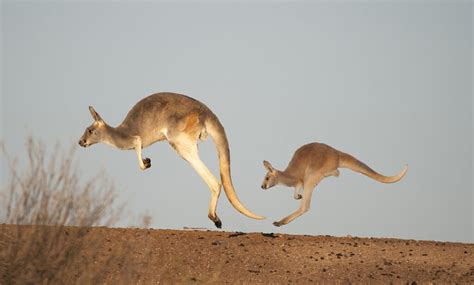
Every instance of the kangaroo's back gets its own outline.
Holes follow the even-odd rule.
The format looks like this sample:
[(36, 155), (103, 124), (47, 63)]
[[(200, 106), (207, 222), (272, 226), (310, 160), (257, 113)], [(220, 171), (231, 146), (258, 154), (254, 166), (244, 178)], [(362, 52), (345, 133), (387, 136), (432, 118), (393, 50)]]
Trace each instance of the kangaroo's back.
[(304, 145), (295, 151), (295, 152), (285, 171), (285, 172), (294, 176), (303, 178), (306, 171), (309, 168), (313, 170), (318, 170), (322, 168), (333, 168), (337, 167), (338, 161), (338, 156), (337, 151), (333, 148), (325, 144), (315, 142)]
[(154, 94), (144, 98), (134, 105), (130, 110), (124, 120), (119, 127), (142, 137), (145, 137), (151, 134), (155, 134), (163, 129), (172, 128), (179, 128), (180, 123), (191, 115), (197, 119), (197, 123), (203, 125), (207, 118), (213, 115), (212, 111), (204, 104), (190, 97), (184, 95), (173, 93), (164, 92)]

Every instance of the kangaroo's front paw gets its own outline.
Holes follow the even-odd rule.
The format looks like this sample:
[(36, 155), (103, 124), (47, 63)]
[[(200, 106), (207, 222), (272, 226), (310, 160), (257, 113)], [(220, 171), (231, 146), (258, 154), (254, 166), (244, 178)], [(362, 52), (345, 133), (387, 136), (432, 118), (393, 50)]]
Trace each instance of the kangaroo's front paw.
[(144, 170), (151, 167), (151, 160), (148, 158), (146, 158), (142, 160), (144, 165), (144, 169), (142, 170)]
[(298, 200), (302, 199), (302, 195), (301, 194), (297, 194), (299, 195), (294, 196), (294, 199)]

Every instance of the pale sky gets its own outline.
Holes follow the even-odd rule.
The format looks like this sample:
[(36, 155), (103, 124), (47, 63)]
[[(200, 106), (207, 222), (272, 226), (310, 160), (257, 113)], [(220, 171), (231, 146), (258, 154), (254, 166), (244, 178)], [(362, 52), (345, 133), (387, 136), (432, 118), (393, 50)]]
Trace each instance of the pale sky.
[[(217, 114), (226, 130), (230, 144), (234, 186), (240, 199), (249, 210), (268, 218), (263, 221), (250, 220), (231, 207), (223, 191), (219, 201), (218, 213), (223, 223), (223, 230), (342, 236), (346, 235), (474, 242), (473, 198), (472, 38), (472, 2), (343, 2), (334, 3), (272, 2), (250, 3), (180, 2), (51, 2), (1, 1), (2, 42), (1, 137), (13, 155), (24, 156), (24, 139), (30, 132), (50, 144), (59, 141), (66, 147), (75, 144), (92, 119), (86, 107), (92, 104), (110, 126), (117, 126), (137, 101), (155, 92), (170, 91), (185, 94), (203, 102)], [(119, 226), (127, 226), (145, 211), (152, 217), (152, 228), (215, 227), (207, 217), (210, 193), (206, 185), (187, 163), (177, 156), (165, 141), (144, 149), (144, 156), (152, 159), (152, 168), (140, 171), (133, 151), (119, 151), (103, 144), (86, 149), (78, 148), (76, 153), (85, 176), (91, 176), (103, 168), (115, 182), (120, 201), (126, 201), (127, 209)], [(261, 160), (269, 160), (277, 169), (284, 169), (298, 146), (315, 141), (323, 142), (353, 155), (384, 175), (395, 175), (408, 163), (409, 169), (405, 178), (396, 184), (383, 184), (343, 168), (340, 178), (326, 178), (315, 190), (310, 211), (284, 227), (276, 228), (271, 224), (299, 208), (292, 189), (280, 186), (264, 191), (259, 188), (265, 173)], [(201, 157), (218, 176), (217, 154), (210, 140), (200, 144)]]

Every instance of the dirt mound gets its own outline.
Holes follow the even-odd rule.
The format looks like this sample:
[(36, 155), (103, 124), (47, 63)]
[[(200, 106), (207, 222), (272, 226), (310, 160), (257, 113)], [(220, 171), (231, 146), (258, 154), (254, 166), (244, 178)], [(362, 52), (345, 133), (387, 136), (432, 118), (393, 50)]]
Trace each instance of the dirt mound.
[[(81, 249), (81, 259), (97, 268), (103, 268), (100, 283), (115, 284), (124, 282), (126, 276), (126, 283), (144, 284), (159, 283), (303, 283), (313, 282), (350, 283), (424, 283), (428, 282), (441, 283), (474, 283), (474, 244), (468, 244), (428, 241), (320, 236), (304, 236), (263, 233), (217, 232), (219, 231), (130, 229), (110, 228), (89, 228)], [(118, 250), (123, 250), (125, 244), (128, 249), (125, 259), (114, 260), (109, 258)], [(1, 230), (15, 232), (16, 226), (3, 225)], [(65, 235), (78, 230), (78, 228), (64, 228)]]

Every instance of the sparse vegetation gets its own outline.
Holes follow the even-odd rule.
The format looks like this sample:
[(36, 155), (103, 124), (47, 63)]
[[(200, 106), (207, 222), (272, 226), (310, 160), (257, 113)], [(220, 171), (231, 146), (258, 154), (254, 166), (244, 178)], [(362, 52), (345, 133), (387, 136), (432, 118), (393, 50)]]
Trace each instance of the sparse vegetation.
[[(93, 261), (97, 256), (85, 260), (82, 255), (84, 243), (94, 244), (96, 242), (88, 236), (89, 228), (95, 226), (111, 226), (118, 220), (122, 206), (115, 207), (114, 185), (102, 173), (84, 182), (80, 176), (73, 149), (64, 152), (58, 145), (54, 147), (52, 154), (48, 155), (45, 145), (30, 137), (26, 144), (27, 161), (22, 168), (18, 167), (18, 161), (10, 158), (3, 144), (2, 153), (9, 170), (9, 183), (0, 191), (1, 197), (0, 222), (4, 224), (15, 225), (15, 232), (5, 230), (6, 225), (0, 226), (0, 284), (79, 284), (98, 283), (104, 276), (105, 269), (95, 267)], [(123, 262), (128, 250), (124, 245), (115, 248), (106, 263), (111, 262)]]

